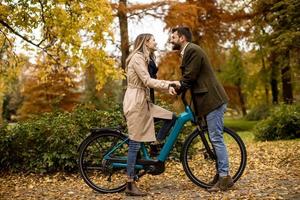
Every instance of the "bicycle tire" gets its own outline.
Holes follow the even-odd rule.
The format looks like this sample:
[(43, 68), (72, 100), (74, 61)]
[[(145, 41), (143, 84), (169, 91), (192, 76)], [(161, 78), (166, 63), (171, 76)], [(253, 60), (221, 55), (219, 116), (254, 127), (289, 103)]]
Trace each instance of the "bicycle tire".
[[(81, 176), (87, 185), (96, 191), (103, 193), (112, 193), (119, 192), (125, 190), (127, 177), (126, 174), (126, 168), (116, 169), (111, 167), (110, 163), (103, 162), (103, 156), (114, 146), (118, 143), (124, 141), (127, 137), (120, 133), (120, 132), (108, 129), (99, 129), (96, 133), (92, 134), (85, 139), (81, 144), (79, 150), (79, 169)], [(112, 156), (125, 157), (127, 156), (128, 148), (128, 141), (120, 148), (114, 152)]]
[[(212, 159), (208, 154), (203, 144), (203, 142), (200, 136), (200, 131), (197, 129), (185, 140), (181, 154), (181, 161), (185, 172), (189, 179), (194, 183), (199, 186), (203, 188), (208, 188), (212, 187), (215, 182), (214, 178), (217, 173), (216, 170), (216, 159)], [(238, 134), (231, 130), (225, 127), (223, 132), (224, 140), (228, 152), (230, 173), (232, 176), (234, 182), (236, 182), (242, 175), (245, 169), (247, 161), (247, 155), (246, 148), (244, 143)], [(208, 137), (208, 133), (205, 129), (204, 132), (205, 136), (211, 147)]]

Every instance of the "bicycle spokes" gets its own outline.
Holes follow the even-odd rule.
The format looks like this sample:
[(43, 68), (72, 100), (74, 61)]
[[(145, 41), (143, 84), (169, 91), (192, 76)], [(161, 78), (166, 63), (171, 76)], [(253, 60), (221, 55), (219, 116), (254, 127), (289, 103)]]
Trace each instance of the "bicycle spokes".
[[(201, 133), (197, 130), (189, 136), (185, 142), (183, 148), (182, 157), (182, 161), (183, 167), (188, 177), (196, 184), (202, 187), (207, 188), (211, 186), (215, 182), (215, 178), (217, 173), (218, 163), (215, 154), (208, 137), (208, 133), (203, 132)], [(241, 176), (245, 168), (246, 162), (246, 150), (244, 145), (242, 141), (238, 135), (230, 130), (225, 128), (223, 133), (224, 137), (224, 142), (226, 146), (228, 154), (229, 160), (229, 167), (230, 173), (235, 181)]]
[(120, 191), (125, 189), (125, 185), (127, 177), (125, 168), (114, 168), (110, 158), (119, 157), (126, 157), (128, 149), (128, 145), (125, 141), (125, 139), (120, 133), (116, 132), (105, 132), (102, 134), (92, 135), (88, 138), (82, 146), (80, 150), (80, 157), (79, 162), (80, 172), (84, 180), (89, 186), (98, 191), (107, 193)]

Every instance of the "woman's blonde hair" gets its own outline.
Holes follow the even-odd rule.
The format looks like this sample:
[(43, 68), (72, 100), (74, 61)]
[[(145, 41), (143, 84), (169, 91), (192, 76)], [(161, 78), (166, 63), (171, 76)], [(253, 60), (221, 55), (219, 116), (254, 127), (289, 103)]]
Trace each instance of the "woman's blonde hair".
[(154, 55), (152, 51), (151, 53), (145, 44), (145, 42), (150, 40), (153, 35), (149, 33), (145, 33), (143, 34), (138, 35), (134, 42), (134, 48), (132, 52), (130, 54), (126, 60), (126, 72), (129, 63), (131, 59), (137, 52), (141, 52), (144, 56), (147, 63), (149, 63), (150, 57), (154, 59)]

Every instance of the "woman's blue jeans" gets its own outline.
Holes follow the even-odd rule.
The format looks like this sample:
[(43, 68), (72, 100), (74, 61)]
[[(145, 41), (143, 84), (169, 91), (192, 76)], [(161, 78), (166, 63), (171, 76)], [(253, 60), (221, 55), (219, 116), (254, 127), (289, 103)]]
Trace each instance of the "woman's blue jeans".
[(135, 167), (137, 156), (137, 154), (141, 146), (141, 142), (133, 141), (134, 140), (129, 140), (128, 158), (127, 159), (127, 175), (129, 179), (134, 179), (135, 175)]
[(223, 105), (214, 110), (207, 115), (206, 118), (208, 129), (210, 139), (214, 147), (217, 157), (217, 165), (218, 169), (217, 169), (219, 176), (227, 176), (229, 173), (229, 163), (227, 150), (226, 146), (224, 142), (223, 134), (224, 124), (224, 114), (226, 110), (227, 106), (227, 104), (223, 104)]

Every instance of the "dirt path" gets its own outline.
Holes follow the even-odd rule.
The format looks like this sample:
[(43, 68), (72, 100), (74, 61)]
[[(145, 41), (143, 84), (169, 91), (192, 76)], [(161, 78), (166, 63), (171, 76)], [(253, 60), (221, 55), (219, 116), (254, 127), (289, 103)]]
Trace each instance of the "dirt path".
[[(248, 152), (248, 163), (244, 176), (236, 183), (236, 189), (227, 192), (209, 193), (193, 184), (185, 175), (183, 171), (180, 163), (172, 162), (168, 162), (166, 171), (163, 175), (157, 176), (146, 175), (139, 181), (139, 185), (150, 194), (143, 199), (294, 199), (292, 200), (300, 199), (300, 140), (296, 141), (283, 141), (275, 142), (253, 143), (246, 144)], [(124, 193), (108, 194), (100, 194), (90, 189), (82, 180), (78, 174), (70, 174), (56, 173), (58, 174), (44, 176), (36, 175), (1, 174), (0, 179), (0, 199), (6, 200), (13, 199), (43, 199), (47, 200), (74, 199), (142, 199), (142, 198), (125, 197)]]

